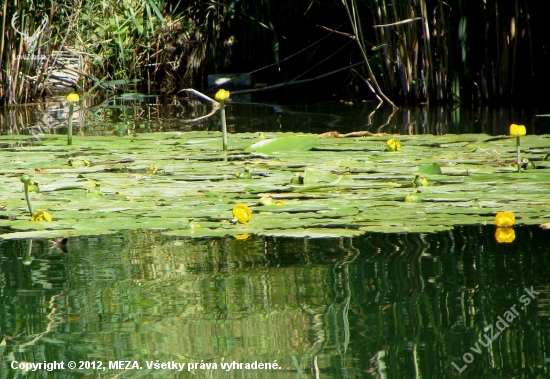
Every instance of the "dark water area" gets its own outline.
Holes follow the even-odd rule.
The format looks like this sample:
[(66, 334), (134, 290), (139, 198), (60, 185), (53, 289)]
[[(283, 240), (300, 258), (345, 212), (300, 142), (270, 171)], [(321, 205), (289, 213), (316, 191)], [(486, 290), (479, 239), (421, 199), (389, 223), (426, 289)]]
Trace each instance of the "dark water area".
[[(429, 107), (393, 109), (384, 105), (377, 109), (377, 103), (336, 101), (311, 104), (276, 104), (229, 101), (226, 107), (229, 132), (296, 132), (319, 133), (337, 131), (342, 134), (359, 131), (405, 135), (424, 134), (442, 135), (447, 134), (482, 133), (493, 135), (508, 135), (510, 123), (525, 125), (529, 134), (547, 134), (550, 130), (550, 117), (537, 117), (550, 113), (550, 108), (522, 108), (506, 107), (500, 108), (478, 107)], [(76, 134), (85, 135), (117, 134), (124, 135), (129, 133), (198, 130), (219, 131), (219, 112), (212, 115), (212, 107), (200, 101), (181, 97), (152, 97), (137, 101), (117, 100), (85, 105), (75, 113), (73, 124)], [(68, 105), (64, 98), (44, 103), (0, 108), (0, 134), (66, 133)]]
[[(108, 236), (70, 237), (65, 254), (44, 240), (13, 240), (0, 242), (0, 378), (182, 378), (187, 377), (232, 378), (549, 378), (550, 308), (549, 294), (550, 262), (549, 231), (536, 227), (516, 227), (513, 243), (497, 243), (494, 226), (469, 226), (432, 234), (368, 234), (351, 238), (323, 239), (300, 239), (267, 237), (199, 239), (171, 238), (155, 232), (132, 232)], [(11, 365), (43, 361), (65, 363), (65, 369), (24, 373)], [(278, 363), (275, 370), (222, 370), (221, 363)], [(146, 364), (173, 362), (198, 364), (193, 370), (149, 369)], [(141, 369), (117, 370), (108, 363), (116, 360), (135, 361)], [(98, 363), (67, 371), (69, 361)]]

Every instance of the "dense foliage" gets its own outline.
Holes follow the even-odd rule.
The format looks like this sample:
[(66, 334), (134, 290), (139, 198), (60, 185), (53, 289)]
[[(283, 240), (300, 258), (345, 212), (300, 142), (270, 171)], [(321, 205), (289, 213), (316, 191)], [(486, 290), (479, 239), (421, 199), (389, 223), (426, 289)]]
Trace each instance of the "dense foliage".
[[(126, 0), (118, 2), (38, 0), (32, 4), (15, 0), (6, 0), (1, 8), (0, 73), (0, 103), (15, 103), (29, 101), (49, 92), (57, 70), (64, 68), (60, 52), (78, 57), (80, 64), (63, 72), (79, 74), (78, 86), (85, 90), (99, 88), (105, 83), (131, 80), (135, 90), (151, 93), (173, 93), (184, 86), (204, 90), (206, 75), (216, 73), (255, 71), (255, 81), (269, 85), (317, 77), (332, 72), (337, 73), (292, 89), (293, 93), (310, 94), (319, 88), (348, 96), (373, 97), (373, 92), (396, 103), (454, 102), (481, 103), (527, 100), (546, 95), (543, 85), (550, 77), (545, 68), (548, 64), (547, 27), (540, 4), (533, 0), (444, 2), (439, 0), (402, 0), (391, 3), (379, 0), (292, 1), (248, 0), (189, 0), (181, 2), (157, 0)], [(366, 60), (370, 63), (337, 71)]]

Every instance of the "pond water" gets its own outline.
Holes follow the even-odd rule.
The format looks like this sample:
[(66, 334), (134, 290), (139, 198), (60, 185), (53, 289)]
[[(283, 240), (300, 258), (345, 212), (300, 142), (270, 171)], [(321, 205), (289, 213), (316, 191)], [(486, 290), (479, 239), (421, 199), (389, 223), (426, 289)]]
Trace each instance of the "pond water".
[[(66, 253), (41, 240), (9, 240), (0, 244), (0, 337), (0, 377), (55, 378), (297, 378), (452, 378), (459, 377), (478, 378), (544, 378), (549, 376), (549, 322), (550, 232), (537, 227), (515, 227), (516, 239), (511, 243), (497, 244), (492, 226), (477, 226), (430, 234), (368, 234), (354, 238), (304, 239), (253, 237), (246, 240), (170, 238), (154, 232), (133, 232), (107, 236), (69, 238)], [(89, 365), (75, 370), (35, 371), (24, 375), (10, 366), (24, 362), (100, 362), (104, 365), (96, 371)], [(221, 369), (234, 361), (238, 363), (277, 363), (277, 369)], [(147, 363), (198, 363), (192, 371), (148, 368)], [(116, 360), (135, 361), (142, 369), (116, 370), (107, 362)]]
[[(252, 236), (243, 240), (232, 237), (198, 239), (168, 236), (152, 231), (136, 231), (100, 236), (70, 237), (65, 247), (43, 240), (0, 240), (0, 378), (420, 378), (545, 378), (550, 376), (550, 299), (550, 231), (536, 226), (516, 226), (512, 243), (497, 243), (493, 226), (459, 226), (449, 231), (433, 233), (371, 233), (349, 238), (289, 238)], [(536, 117), (536, 112), (511, 108), (493, 109), (428, 108), (392, 111), (370, 103), (352, 104), (338, 102), (304, 106), (234, 103), (227, 108), (231, 132), (260, 131), (348, 132), (364, 130), (399, 134), (485, 133), (492, 135), (507, 134), (510, 123), (526, 124), (529, 134), (548, 134), (550, 117)], [(177, 130), (218, 130), (217, 116), (190, 123), (184, 121), (208, 115), (209, 108), (193, 100), (151, 98), (134, 102), (118, 101), (96, 105), (77, 113), (75, 134), (88, 135)], [(62, 100), (33, 106), (3, 108), (0, 112), (1, 134), (65, 133), (68, 109)], [(30, 362), (63, 362), (64, 369), (25, 371), (19, 368)], [(268, 364), (269, 370), (245, 365)], [(73, 370), (66, 368), (71, 361), (78, 366)], [(173, 366), (185, 364), (181, 372)]]
[[(383, 132), (391, 134), (446, 134), (483, 133), (491, 135), (507, 135), (511, 123), (526, 125), (528, 134), (547, 134), (550, 130), (550, 108), (532, 109), (475, 107), (429, 107), (393, 110), (385, 105), (378, 108), (376, 103), (368, 102), (354, 104), (339, 101), (304, 105), (284, 105), (259, 103), (229, 102), (226, 108), (229, 132), (257, 132), (296, 131), (314, 133), (333, 131), (344, 133), (358, 131)], [(154, 97), (134, 101), (120, 100), (85, 102), (83, 108), (75, 113), (74, 122), (75, 134), (84, 135), (113, 134), (124, 135), (135, 132), (203, 130), (219, 131), (219, 116), (200, 118), (210, 114), (211, 107), (197, 100), (178, 97)], [(66, 133), (68, 105), (64, 99), (54, 100), (34, 105), (15, 106), (0, 108), (0, 134)]]

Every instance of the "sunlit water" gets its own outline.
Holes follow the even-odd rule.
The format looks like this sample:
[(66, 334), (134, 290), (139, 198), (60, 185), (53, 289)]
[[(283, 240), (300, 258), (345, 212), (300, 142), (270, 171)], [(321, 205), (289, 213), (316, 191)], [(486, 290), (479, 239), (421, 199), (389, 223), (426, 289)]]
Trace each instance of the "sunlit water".
[[(516, 227), (513, 243), (497, 243), (492, 226), (478, 226), (431, 234), (368, 234), (359, 237), (336, 239), (299, 239), (252, 237), (248, 239), (173, 239), (154, 232), (134, 232), (110, 236), (69, 238), (66, 254), (42, 240), (3, 241), (0, 248), (0, 377), (41, 378), (456, 378), (545, 378), (549, 376), (549, 325), (550, 232), (537, 227)], [(48, 372), (43, 369), (25, 374), (11, 364), (64, 361), (65, 369)], [(230, 363), (277, 363), (277, 369), (268, 370), (221, 367)], [(147, 368), (149, 363), (186, 363), (182, 372), (172, 368)], [(130, 361), (131, 369), (118, 371), (113, 365), (114, 360)], [(78, 369), (66, 370), (68, 362), (75, 361)], [(188, 364), (200, 364), (189, 371)]]

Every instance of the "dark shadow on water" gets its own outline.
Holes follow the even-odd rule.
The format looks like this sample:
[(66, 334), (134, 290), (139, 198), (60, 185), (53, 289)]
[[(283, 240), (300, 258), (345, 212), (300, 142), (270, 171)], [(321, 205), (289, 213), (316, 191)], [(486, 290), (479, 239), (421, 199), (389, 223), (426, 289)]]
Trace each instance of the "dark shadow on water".
[[(189, 372), (146, 368), (147, 362), (216, 362), (217, 369), (193, 371), (198, 377), (281, 378), (285, 377), (328, 378), (503, 378), (507, 377), (540, 378), (549, 377), (548, 357), (550, 250), (550, 231), (535, 227), (516, 227), (513, 243), (497, 243), (494, 226), (466, 226), (431, 234), (367, 234), (354, 238), (301, 239), (252, 236), (244, 241), (231, 238), (195, 239), (166, 237), (157, 232), (137, 231), (106, 236), (68, 238), (67, 255), (45, 240), (17, 240), (0, 242), (0, 372), (12, 378), (19, 372), (10, 368), (11, 362), (94, 361), (137, 360), (144, 370), (126, 372), (122, 377), (188, 377)], [(96, 371), (85, 369), (73, 371), (35, 372), (26, 377), (70, 378), (89, 377), (115, 377), (117, 370)], [(221, 362), (275, 362), (282, 370), (236, 370), (229, 373), (221, 369)], [(491, 327), (494, 339), (488, 347), (485, 338), (490, 338)]]
[[(511, 123), (526, 125), (528, 134), (546, 134), (550, 129), (550, 117), (536, 117), (538, 112), (534, 109), (474, 107), (435, 107), (403, 108), (395, 111), (385, 105), (376, 110), (377, 104), (372, 102), (357, 103), (333, 102), (304, 105), (285, 105), (258, 103), (239, 103), (228, 101), (226, 109), (229, 132), (296, 132), (323, 133), (329, 131), (337, 131), (343, 134), (356, 131), (368, 131), (374, 133), (405, 134), (444, 134), (485, 133), (491, 135), (507, 135)], [(146, 132), (204, 130), (219, 131), (219, 113), (195, 122), (189, 122), (211, 113), (211, 107), (197, 100), (172, 97), (157, 97), (138, 101), (116, 100), (103, 104), (81, 104), (82, 108), (75, 113), (73, 124), (75, 135), (123, 135)], [(68, 104), (62, 99), (45, 103), (0, 108), (0, 134), (21, 134), (34, 135), (42, 133), (66, 133)]]

